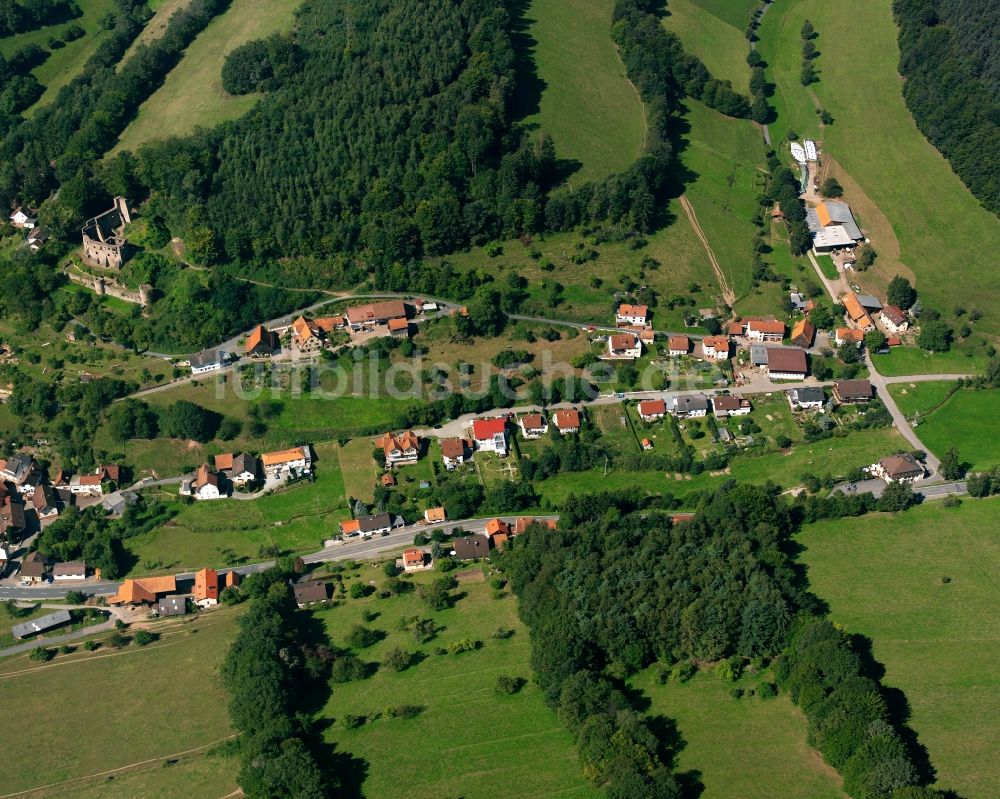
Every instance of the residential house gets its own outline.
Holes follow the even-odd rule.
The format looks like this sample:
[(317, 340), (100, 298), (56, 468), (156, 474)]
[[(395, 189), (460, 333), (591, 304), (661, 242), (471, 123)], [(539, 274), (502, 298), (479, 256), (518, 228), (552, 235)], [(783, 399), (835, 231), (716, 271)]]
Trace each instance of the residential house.
[(81, 581), (86, 579), (87, 573), (87, 567), (85, 562), (81, 561), (75, 562), (65, 562), (55, 564), (52, 568), (52, 577), (55, 582), (76, 581)]
[(311, 458), (310, 449), (308, 445), (279, 451), (263, 453), (260, 458), (266, 476), (275, 479), (285, 479), (310, 473), (311, 467)]
[(200, 607), (208, 607), (218, 604), (220, 590), (219, 585), (219, 577), (216, 569), (204, 568), (195, 573), (194, 585), (192, 595), (194, 602)]
[(349, 519), (339, 523), (339, 529), (341, 534), (346, 537), (360, 536), (360, 522), (356, 519)]
[(190, 482), (183, 481), (180, 493), (198, 500), (211, 500), (225, 497), (220, 488), (220, 482), (218, 473), (210, 471), (207, 464), (203, 464), (198, 467), (194, 480)]
[(381, 475), (380, 480), (380, 484), (384, 487), (389, 488), (393, 487), (397, 485), (397, 480), (392, 472), (386, 472)]
[(462, 465), (465, 461), (467, 446), (466, 440), (461, 438), (445, 438), (440, 443), (443, 463), (448, 471), (454, 470), (457, 466)]
[(235, 485), (241, 487), (253, 482), (258, 479), (261, 473), (260, 460), (254, 455), (247, 453), (236, 454), (230, 453), (216, 455), (214, 461), (216, 471), (223, 475)]
[(752, 342), (781, 342), (783, 338), (785, 327), (784, 323), (779, 320), (769, 319), (750, 319), (745, 324), (746, 336)]
[(394, 318), (388, 320), (387, 325), (389, 335), (396, 338), (408, 338), (410, 330), (409, 321), (404, 317), (402, 318)]
[(142, 604), (152, 605), (157, 602), (161, 595), (173, 594), (177, 592), (176, 580), (173, 575), (158, 577), (149, 577), (133, 579), (126, 579), (119, 588), (118, 593), (108, 599), (108, 604), (136, 606)]
[(27, 237), (26, 242), (28, 248), (31, 252), (36, 253), (45, 245), (50, 238), (50, 235), (47, 230), (41, 227), (36, 227), (30, 231)]
[(636, 305), (623, 303), (618, 306), (616, 314), (616, 326), (645, 326), (649, 318), (648, 309), (647, 305)]
[(475, 419), (472, 424), (473, 438), (476, 448), (481, 451), (491, 451), (496, 453), (501, 457), (506, 457), (507, 453), (506, 428), (506, 420), (502, 418), (495, 418), (491, 419)]
[(74, 495), (95, 496), (102, 496), (104, 492), (102, 484), (102, 475), (98, 474), (91, 474), (87, 475), (74, 475), (70, 478), (69, 485), (70, 492)]
[(655, 400), (645, 400), (638, 403), (637, 410), (640, 417), (643, 421), (649, 422), (661, 419), (666, 415), (667, 410), (665, 401), (661, 399)]
[(50, 486), (46, 484), (41, 484), (33, 493), (32, 498), (32, 502), (39, 520), (44, 521), (58, 516), (59, 512), (59, 502), (55, 490)]
[(460, 560), (473, 560), (489, 556), (490, 549), (488, 536), (480, 534), (473, 534), (454, 540), (452, 544), (454, 556)]
[(498, 518), (494, 518), (487, 521), (485, 528), (486, 535), (491, 537), (497, 534), (512, 535), (512, 530), (511, 525), (507, 522)]
[(253, 358), (270, 357), (279, 349), (279, 340), (277, 334), (267, 329), (262, 325), (258, 325), (248, 334), (245, 344), (245, 356)]
[(9, 554), (5, 546), (0, 545), (0, 579), (6, 575), (6, 571), (9, 560)]
[(348, 308), (346, 312), (347, 325), (353, 330), (371, 329), (379, 325), (387, 324), (392, 319), (405, 319), (407, 315), (404, 303), (400, 300), (386, 301)]
[(668, 356), (675, 357), (685, 355), (689, 353), (691, 348), (691, 343), (688, 336), (669, 336), (668, 343)]
[(858, 329), (846, 327), (838, 327), (835, 332), (835, 344), (839, 347), (846, 341), (853, 343), (859, 348), (864, 340), (864, 332)]
[(388, 534), (392, 528), (392, 518), (389, 513), (382, 513), (362, 516), (357, 519), (359, 527), (359, 532), (365, 537), (370, 537), (375, 534)]
[(752, 344), (750, 347), (750, 365), (756, 367), (766, 367), (768, 362), (768, 347), (762, 344)]
[(849, 206), (845, 203), (828, 200), (813, 208), (808, 208), (806, 214), (806, 223), (813, 237), (813, 250), (818, 254), (828, 253), (843, 248), (851, 248), (865, 237), (857, 225)]
[(20, 540), (27, 531), (27, 522), (24, 503), (17, 496), (4, 496), (0, 502), (0, 535), (9, 541)]
[(655, 332), (650, 328), (645, 328), (639, 331), (639, 337), (641, 344), (648, 348), (655, 342)]
[(242, 581), (242, 575), (238, 572), (234, 570), (231, 570), (225, 573), (224, 580), (225, 588), (234, 587), (238, 587)]
[(107, 481), (117, 483), (121, 482), (122, 476), (122, 467), (116, 464), (99, 465), (95, 471), (101, 477), (102, 482)]
[(446, 521), (446, 513), (443, 506), (439, 506), (437, 507), (425, 509), (424, 518), (427, 523), (440, 523)]
[(190, 357), (189, 362), (192, 374), (202, 374), (220, 370), (228, 361), (226, 353), (220, 350), (214, 349), (210, 349), (198, 353)]
[(295, 600), (298, 607), (303, 608), (309, 605), (319, 602), (326, 602), (329, 598), (327, 583), (321, 580), (309, 580), (296, 583), (292, 586)]
[(749, 414), (752, 408), (749, 400), (741, 397), (730, 395), (722, 395), (713, 397), (712, 402), (714, 414), (717, 418), (722, 418), (732, 416), (744, 416)]
[(623, 333), (619, 334), (611, 334), (608, 338), (608, 351), (605, 357), (617, 359), (635, 359), (640, 357), (642, 352), (642, 343), (638, 336), (632, 333)]
[(176, 595), (161, 598), (157, 604), (157, 615), (161, 618), (176, 616), (182, 616), (187, 614), (187, 597)]
[(21, 207), (17, 207), (9, 216), (10, 223), (14, 228), (31, 230), (37, 225), (37, 212)]
[(849, 380), (839, 380), (834, 383), (833, 392), (834, 396), (839, 403), (844, 404), (861, 404), (869, 402), (872, 398), (872, 386), (869, 380), (865, 379), (851, 379)]
[(32, 635), (66, 624), (71, 623), (72, 619), (70, 612), (64, 609), (12, 626), (11, 630), (13, 637), (20, 640)]
[(640, 443), (641, 449), (644, 451), (653, 450), (653, 445), (652, 441), (648, 438), (643, 438)]
[(826, 400), (824, 390), (819, 387), (806, 387), (788, 390), (786, 393), (790, 406), (794, 410), (810, 410), (822, 408)]
[(402, 558), (403, 570), (408, 573), (410, 572), (421, 571), (425, 569), (426, 553), (418, 548), (410, 548), (403, 551)]
[(19, 453), (12, 456), (5, 461), (0, 461), (0, 480), (12, 483), (19, 493), (29, 496), (34, 493), (34, 489), (41, 481), (40, 470), (31, 454)]
[(746, 331), (746, 322), (737, 319), (727, 323), (725, 327), (727, 335), (732, 336), (742, 336)]
[(409, 429), (397, 435), (387, 432), (378, 440), (377, 446), (384, 452), (386, 468), (416, 463), (419, 457), (420, 445), (420, 438)]
[(802, 318), (797, 321), (793, 326), (790, 337), (790, 342), (796, 346), (806, 349), (812, 346), (815, 336), (815, 327), (808, 319)]
[(869, 472), (890, 482), (913, 482), (924, 478), (924, 469), (911, 453), (901, 453), (884, 458), (869, 467)]
[(723, 361), (729, 359), (730, 345), (730, 341), (727, 335), (705, 337), (702, 341), (702, 351), (705, 358), (709, 360)]
[(849, 292), (841, 297), (841, 302), (844, 306), (846, 315), (852, 325), (857, 328), (865, 332), (876, 329), (874, 323), (853, 292)]
[(527, 439), (536, 439), (545, 434), (548, 430), (548, 424), (544, 415), (540, 413), (529, 413), (521, 416), (519, 420), (519, 424), (523, 437)]
[(895, 306), (886, 306), (880, 310), (879, 318), (886, 330), (894, 334), (906, 331), (908, 328), (908, 318), (904, 311)]
[(49, 560), (36, 549), (26, 555), (22, 560), (19, 574), (20, 580), (32, 583), (39, 583), (44, 581), (49, 569)]
[(775, 379), (787, 379), (791, 380), (802, 379), (808, 374), (808, 366), (805, 350), (793, 347), (767, 347), (767, 371), (770, 378)]
[(135, 492), (127, 491), (116, 491), (110, 493), (102, 498), (101, 505), (111, 516), (118, 517), (122, 516), (127, 506), (133, 504), (138, 500), (138, 496)]
[(553, 421), (559, 433), (562, 434), (579, 433), (581, 426), (581, 416), (578, 410), (572, 409), (558, 409), (553, 415)]
[(303, 352), (315, 351), (321, 348), (324, 342), (324, 334), (320, 327), (305, 317), (300, 315), (291, 325), (292, 341), (299, 350)]
[(698, 418), (707, 416), (710, 405), (708, 397), (702, 394), (695, 394), (693, 395), (684, 395), (671, 398), (670, 407), (670, 411), (676, 418)]
[(557, 523), (555, 519), (549, 519), (539, 520), (534, 517), (524, 516), (516, 517), (515, 523), (511, 531), (511, 535), (520, 535), (526, 532), (530, 526), (537, 523), (547, 527), (551, 530), (556, 529)]
[(344, 316), (331, 316), (329, 317), (317, 317), (314, 322), (327, 336), (334, 331), (343, 329), (348, 324)]

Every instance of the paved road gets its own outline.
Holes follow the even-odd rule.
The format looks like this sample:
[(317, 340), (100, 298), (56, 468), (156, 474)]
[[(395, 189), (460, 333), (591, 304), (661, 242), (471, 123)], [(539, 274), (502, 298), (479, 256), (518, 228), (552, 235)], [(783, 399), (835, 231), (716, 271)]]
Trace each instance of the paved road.
[(952, 495), (963, 495), (967, 493), (967, 485), (965, 481), (956, 481), (947, 483), (939, 483), (928, 485), (921, 482), (914, 485), (914, 491), (925, 499), (940, 498)]

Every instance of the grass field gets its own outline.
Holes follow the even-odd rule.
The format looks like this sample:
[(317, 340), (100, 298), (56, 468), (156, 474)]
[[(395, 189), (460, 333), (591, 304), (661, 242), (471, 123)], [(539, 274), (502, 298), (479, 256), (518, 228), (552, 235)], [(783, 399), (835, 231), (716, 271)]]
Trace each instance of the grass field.
[[(758, 5), (757, 0), (692, 0), (693, 4), (722, 20), (742, 32), (746, 28), (751, 11)], [(671, 1), (668, 5), (673, 8), (675, 2)]]
[(908, 417), (930, 413), (941, 405), (951, 395), (957, 384), (951, 381), (932, 381), (928, 382), (893, 384), (889, 386), (890, 393), (902, 412)]
[(54, 36), (60, 39), (68, 26), (79, 25), (85, 30), (86, 35), (58, 49), (52, 50), (48, 58), (31, 72), (46, 89), (41, 98), (26, 112), (29, 116), (34, 110), (51, 102), (62, 88), (80, 72), (99, 44), (109, 34), (99, 24), (100, 18), (112, 8), (112, 0), (88, 0), (79, 4), (84, 14), (77, 19), (0, 39), (0, 55), (7, 56), (27, 45), (34, 44), (48, 50), (48, 40)]
[(764, 177), (759, 170), (763, 168), (764, 150), (761, 135), (750, 122), (726, 117), (694, 100), (687, 100), (688, 109), (682, 120), (689, 129), (681, 134), (682, 142), (681, 162), (695, 177), (685, 186), (685, 193), (737, 299), (750, 290), (754, 228), (751, 219), (757, 205), (757, 194)]
[[(1000, 220), (981, 207), (943, 158), (920, 134), (903, 102), (897, 70), (899, 55), (890, 4), (853, 0), (832, 4), (811, 0), (776, 0), (764, 18), (759, 49), (772, 65), (778, 91), (774, 99), (780, 117), (772, 130), (779, 138), (791, 127), (801, 134), (820, 135), (811, 97), (799, 84), (801, 22), (809, 17), (818, 32), (820, 82), (812, 87), (822, 107), (832, 112), (835, 122), (820, 132), (826, 159), (833, 158), (885, 218), (890, 227), (884, 234), (872, 229), (873, 246), (880, 255), (875, 267), (861, 278), (864, 285), (878, 292), (895, 273), (913, 273), (924, 304), (947, 313), (956, 305), (969, 303), (971, 297), (986, 313), (975, 329), (995, 335), (1000, 333), (1000, 287), (984, 277), (990, 267), (990, 255), (1000, 244)], [(846, 201), (855, 204), (852, 187), (843, 181)], [(871, 229), (873, 220), (862, 210), (862, 224)]]
[(556, 506), (572, 494), (639, 487), (650, 494), (669, 493), (681, 498), (694, 491), (717, 488), (727, 479), (761, 483), (770, 480), (787, 489), (801, 484), (801, 475), (810, 472), (821, 478), (828, 475), (843, 476), (853, 467), (867, 465), (884, 456), (906, 448), (906, 443), (893, 428), (851, 432), (847, 437), (835, 438), (810, 444), (795, 444), (787, 454), (774, 452), (756, 457), (735, 457), (726, 473), (715, 475), (705, 472), (699, 475), (686, 475), (681, 479), (675, 479), (674, 475), (654, 471), (642, 472), (612, 471), (605, 476), (601, 470), (572, 473), (561, 473), (536, 485), (541, 497)]
[[(569, 176), (570, 183), (575, 185), (623, 170), (635, 160), (643, 145), (646, 124), (641, 100), (627, 80), (611, 37), (612, 4), (603, 0), (531, 0), (526, 12), (527, 29), (522, 39), (530, 44), (536, 75), (534, 79), (522, 77), (521, 110), (529, 124), (536, 124), (553, 138), (558, 158), (579, 164), (579, 169)], [(534, 95), (535, 81), (541, 91), (540, 99)]]
[[(700, 799), (771, 799), (779, 796), (783, 799), (843, 799), (839, 778), (806, 743), (806, 720), (785, 694), (768, 700), (747, 696), (738, 701), (729, 696), (732, 685), (708, 673), (700, 673), (685, 684), (657, 685), (655, 667), (633, 677), (629, 685), (650, 700), (649, 714), (675, 720), (683, 743), (675, 768), (682, 773), (697, 771), (704, 789)], [(734, 684), (746, 691), (759, 685), (763, 679), (760, 675), (746, 675)]]
[(886, 667), (883, 682), (904, 692), (912, 713), (909, 723), (927, 749), (941, 785), (968, 799), (992, 798), (1000, 781), (1000, 723), (1000, 673), (996, 668), (996, 653), (1000, 638), (1000, 623), (996, 611), (1000, 556), (999, 499), (965, 500), (958, 509), (931, 503), (896, 516), (866, 516), (862, 525), (856, 519), (808, 525), (797, 537), (805, 549), (799, 559), (807, 565), (811, 589), (831, 606), (831, 620), (872, 639), (874, 658)]
[(737, 27), (706, 8), (704, 3), (697, 0), (670, 0), (667, 6), (667, 14), (663, 19), (664, 27), (680, 36), (687, 52), (699, 58), (716, 79), (730, 80), (737, 92), (746, 93), (751, 71), (746, 61), (748, 46), (744, 36), (747, 19), (742, 19)]
[(137, 118), (126, 128), (113, 152), (123, 149), (134, 149), (146, 141), (187, 134), (199, 126), (211, 127), (221, 122), (241, 116), (253, 106), (260, 95), (230, 96), (221, 86), (221, 68), (227, 54), (241, 43), (291, 29), (294, 10), (301, 4), (301, 0), (233, 0), (228, 10), (212, 21), (187, 49), (178, 65), (172, 70), (161, 87), (140, 107)]
[(887, 355), (875, 355), (873, 359), (874, 366), (879, 373), (888, 376), (898, 376), (916, 374), (971, 374), (982, 373), (986, 360), (985, 355), (968, 345), (957, 345), (946, 352), (930, 353), (916, 347), (893, 347)]
[[(233, 631), (238, 610), (220, 610), (193, 621), (160, 623), (155, 629), (161, 633), (160, 641), (141, 649), (133, 645), (118, 653), (104, 647), (91, 654), (79, 647), (73, 655), (60, 655), (44, 666), (30, 661), (25, 654), (0, 663), (0, 682), (8, 693), (19, 697), (18, 732), (6, 742), (4, 792), (20, 791), (95, 774), (153, 758), (162, 758), (220, 740), (231, 733), (225, 708), (226, 699), (215, 677), (218, 665)], [(156, 762), (157, 769), (124, 778), (122, 790), (103, 778), (46, 790), (45, 796), (182, 796), (194, 789), (195, 795), (219, 797), (235, 788), (235, 764), (230, 761), (203, 758), (173, 769)]]
[(343, 479), (345, 496), (360, 499), (366, 502), (370, 502), (372, 498), (374, 485), (377, 478), (377, 466), (372, 456), (373, 448), (372, 441), (366, 437), (352, 440), (343, 447), (338, 447), (337, 454)]
[(187, 505), (168, 523), (144, 535), (128, 539), (127, 546), (138, 559), (132, 573), (170, 573), (208, 566), (220, 566), (260, 559), (258, 552), (261, 546), (276, 545), (284, 550), (295, 552), (314, 551), (322, 547), (323, 540), (338, 532), (338, 522), (350, 517), (340, 465), (339, 448), (334, 444), (316, 444), (316, 482), (298, 484), (283, 491), (253, 500), (240, 501), (232, 499), (198, 502)]
[(997, 404), (1000, 400), (1000, 390), (962, 390), (957, 392), (939, 408), (923, 420), (918, 429), (919, 438), (931, 451), (941, 457), (952, 445), (956, 448), (961, 460), (977, 470), (989, 468), (1000, 463), (1000, 437), (996, 436), (997, 422)]
[[(352, 625), (361, 622), (362, 608), (380, 614), (369, 626), (387, 632), (385, 640), (357, 654), (367, 661), (380, 661), (386, 649), (397, 646), (424, 654), (425, 659), (399, 674), (383, 668), (367, 680), (335, 686), (322, 715), (334, 721), (324, 736), (340, 751), (365, 760), (369, 764), (361, 790), (367, 799), (435, 799), (446, 796), (480, 799), (566, 796), (577, 799), (600, 796), (581, 777), (570, 735), (543, 702), (539, 690), (530, 682), (514, 696), (499, 695), (494, 688), (498, 674), (530, 678), (528, 633), (517, 617), (515, 598), (492, 599), (488, 583), (463, 582), (459, 590), (464, 596), (450, 609), (432, 614), (414, 593), (385, 600), (348, 601), (346, 605), (314, 613), (325, 624), (334, 645), (342, 646)], [(416, 720), (380, 718), (351, 731), (341, 721), (346, 714), (369, 716), (403, 704), (423, 705), (424, 711)], [(433, 641), (417, 646), (411, 634), (398, 630), (399, 619), (418, 615), (432, 619), (442, 629)], [(484, 642), (481, 649), (456, 655), (436, 655), (434, 649), (467, 638)], [(494, 640), (491, 633), (500, 626), (516, 631), (508, 640)], [(367, 565), (360, 571), (365, 581), (380, 573)]]

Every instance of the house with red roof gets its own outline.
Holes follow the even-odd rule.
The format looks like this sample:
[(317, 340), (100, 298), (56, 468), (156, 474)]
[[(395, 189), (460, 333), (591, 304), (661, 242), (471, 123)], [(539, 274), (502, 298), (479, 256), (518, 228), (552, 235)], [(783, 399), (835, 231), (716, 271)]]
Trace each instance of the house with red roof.
[(472, 424), (472, 436), (476, 449), (482, 451), (494, 452), (501, 457), (507, 457), (506, 422), (505, 418), (493, 418), (491, 419), (475, 419)]

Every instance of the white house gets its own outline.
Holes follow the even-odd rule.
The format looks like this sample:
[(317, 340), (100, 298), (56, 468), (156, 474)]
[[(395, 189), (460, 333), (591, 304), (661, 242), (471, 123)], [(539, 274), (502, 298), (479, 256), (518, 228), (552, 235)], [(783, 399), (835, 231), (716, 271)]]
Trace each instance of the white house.
[(908, 330), (908, 319), (906, 314), (900, 308), (893, 306), (884, 306), (879, 313), (879, 319), (887, 330), (892, 333), (899, 333)]
[(67, 562), (65, 563), (58, 563), (53, 566), (52, 571), (53, 580), (57, 582), (74, 581), (81, 581), (86, 579), (87, 568), (85, 562)]
[(376, 443), (384, 452), (387, 467), (416, 463), (419, 457), (420, 439), (409, 429), (397, 435), (388, 432)]
[(219, 499), (223, 497), (219, 483), (219, 475), (209, 470), (207, 464), (202, 464), (197, 470), (195, 479), (191, 481), (183, 481), (180, 493), (198, 500), (208, 500)]
[(661, 399), (656, 400), (647, 400), (639, 402), (637, 407), (638, 413), (641, 419), (648, 422), (662, 419), (666, 414), (667, 410), (665, 401)]
[(798, 389), (792, 389), (786, 392), (790, 406), (794, 410), (809, 410), (821, 408), (824, 404), (826, 399), (823, 389), (819, 387), (806, 387)]
[(746, 324), (746, 335), (748, 339), (753, 342), (779, 342), (783, 339), (785, 327), (784, 323), (779, 320), (759, 319), (751, 319)]
[(642, 343), (637, 335), (630, 333), (625, 333), (621, 334), (613, 334), (608, 337), (608, 353), (607, 357), (618, 359), (635, 359), (640, 357), (642, 352)]
[(208, 350), (192, 355), (189, 361), (192, 374), (201, 374), (220, 370), (227, 361), (226, 353), (219, 350)]
[(740, 397), (728, 395), (715, 396), (712, 401), (714, 414), (717, 418), (721, 418), (731, 416), (744, 416), (749, 414), (751, 410), (751, 405), (750, 401)]
[(901, 453), (884, 458), (868, 467), (868, 471), (875, 476), (883, 478), (888, 482), (913, 482), (924, 478), (924, 469), (911, 453)]
[(95, 474), (90, 475), (73, 475), (70, 479), (69, 487), (72, 494), (80, 495), (99, 496), (103, 495), (103, 488), (101, 484), (101, 475)]
[(553, 421), (560, 434), (578, 433), (581, 428), (581, 417), (579, 412), (574, 409), (559, 409), (553, 415)]
[(619, 326), (645, 326), (648, 319), (648, 307), (645, 305), (636, 305), (623, 303), (619, 305), (616, 314), (616, 324)]
[(504, 458), (507, 454), (506, 429), (506, 422), (502, 417), (492, 419), (475, 419), (472, 424), (473, 438), (476, 448), (481, 451), (492, 451)]
[(727, 336), (715, 336), (713, 337), (706, 337), (702, 342), (702, 350), (705, 358), (709, 360), (723, 361), (729, 359), (730, 341)]
[(690, 339), (686, 336), (671, 336), (668, 341), (668, 353), (670, 357), (676, 357), (688, 354), (691, 348)]
[(702, 394), (696, 394), (694, 395), (684, 395), (671, 398), (670, 403), (670, 412), (675, 416), (679, 418), (698, 418), (707, 416), (709, 408), (709, 401), (708, 397)]
[(545, 434), (548, 430), (548, 423), (543, 414), (539, 413), (531, 413), (520, 416), (519, 423), (523, 437), (527, 439), (535, 439)]
[(21, 207), (19, 207), (11, 213), (9, 218), (11, 225), (17, 228), (31, 230), (36, 226), (37, 218), (31, 216)]
[(311, 458), (309, 445), (261, 454), (261, 461), (267, 477), (287, 479), (289, 477), (311, 473)]
[(442, 459), (446, 469), (450, 472), (465, 462), (466, 446), (465, 440), (460, 438), (448, 438), (441, 441), (441, 445)]

